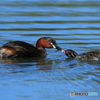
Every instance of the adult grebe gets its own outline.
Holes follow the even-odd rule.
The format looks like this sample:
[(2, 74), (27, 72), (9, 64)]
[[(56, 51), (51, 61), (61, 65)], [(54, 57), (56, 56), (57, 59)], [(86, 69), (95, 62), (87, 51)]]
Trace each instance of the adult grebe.
[(56, 41), (52, 38), (50, 37), (43, 37), (39, 39), (38, 39), (36, 43), (36, 47), (35, 47), (32, 45), (28, 43), (21, 41), (12, 41), (5, 44), (1, 47), (0, 48), (0, 56), (3, 58), (12, 58), (15, 57), (13, 58), (18, 57), (36, 57), (45, 56), (46, 55), (46, 51), (45, 48), (54, 48), (61, 51), (63, 50), (58, 46), (57, 45)]

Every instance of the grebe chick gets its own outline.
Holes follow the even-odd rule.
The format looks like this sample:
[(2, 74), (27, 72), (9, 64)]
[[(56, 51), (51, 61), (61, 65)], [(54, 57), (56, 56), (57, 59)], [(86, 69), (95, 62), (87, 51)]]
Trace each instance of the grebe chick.
[(74, 51), (70, 49), (66, 50), (62, 53), (66, 53), (64, 54), (67, 55), (67, 56), (75, 59), (84, 60), (99, 60), (100, 58), (100, 51), (92, 51), (84, 53), (78, 54)]

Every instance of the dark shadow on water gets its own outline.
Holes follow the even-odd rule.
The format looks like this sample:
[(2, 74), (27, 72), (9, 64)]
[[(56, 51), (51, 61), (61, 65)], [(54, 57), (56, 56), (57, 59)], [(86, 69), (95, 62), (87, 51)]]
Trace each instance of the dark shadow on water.
[(8, 59), (4, 59), (0, 58), (0, 70), (2, 68), (6, 70), (4, 71), (9, 70), (7, 73), (21, 73), (28, 72), (31, 71), (29, 72), (34, 71), (32, 72), (37, 71), (51, 71), (52, 69), (52, 65), (51, 67), (52, 61), (53, 60), (47, 59), (45, 58), (47, 57), (41, 57), (37, 58), (39, 57), (35, 58), (34, 57), (32, 58), (18, 58)]
[(71, 62), (82, 63), (86, 63), (91, 65), (95, 65), (100, 66), (100, 59), (99, 61), (93, 60), (76, 60), (72, 58), (66, 58), (65, 60), (66, 62), (70, 62), (73, 63)]
[(36, 61), (37, 62), (45, 59), (45, 57), (38, 57), (40, 58), (36, 57), (37, 58), (33, 57), (27, 57), (29, 58), (26, 57), (24, 58), (0, 58), (0, 62), (5, 63), (9, 63), (7, 64), (12, 63), (21, 63), (28, 62), (32, 62)]

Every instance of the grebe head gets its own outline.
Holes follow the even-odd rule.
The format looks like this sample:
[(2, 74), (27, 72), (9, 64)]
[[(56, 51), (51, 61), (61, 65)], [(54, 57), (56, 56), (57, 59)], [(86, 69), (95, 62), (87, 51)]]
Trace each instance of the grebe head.
[(74, 58), (75, 57), (78, 55), (76, 52), (70, 49), (66, 50), (62, 53), (65, 53), (66, 56)]
[(54, 48), (58, 50), (62, 50), (57, 44), (55, 40), (53, 38), (49, 37), (43, 37), (41, 38), (37, 41), (36, 46), (38, 48)]

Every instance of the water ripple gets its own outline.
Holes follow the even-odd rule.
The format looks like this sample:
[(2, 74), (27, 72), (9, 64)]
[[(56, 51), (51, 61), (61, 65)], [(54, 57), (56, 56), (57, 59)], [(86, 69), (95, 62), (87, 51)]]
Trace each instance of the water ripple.
[[(0, 3), (0, 35), (1, 45), (9, 41), (16, 40), (20, 40), (25, 41), (35, 46), (37, 40), (41, 37), (49, 36), (54, 38), (57, 41), (58, 45), (64, 49), (72, 49), (79, 53), (100, 49), (100, 0), (3, 0)], [(0, 94), (0, 98), (1, 100), (5, 98), (10, 100), (14, 99), (15, 100), (20, 100), (28, 98), (30, 100), (36, 99), (47, 100), (47, 99), (54, 100), (70, 100), (70, 91), (83, 92), (96, 92), (100, 95), (100, 89), (99, 91), (100, 83), (100, 66), (99, 62), (83, 62), (67, 58), (64, 54), (60, 52), (53, 49), (46, 49), (47, 55), (45, 59), (38, 59), (34, 58), (30, 59), (28, 58), (24, 59), (0, 59), (0, 88), (2, 92)], [(100, 96), (92, 97), (86, 96), (80, 97), (82, 96), (76, 96), (75, 100), (81, 99), (84, 100), (95, 100), (93, 99), (99, 100)]]

